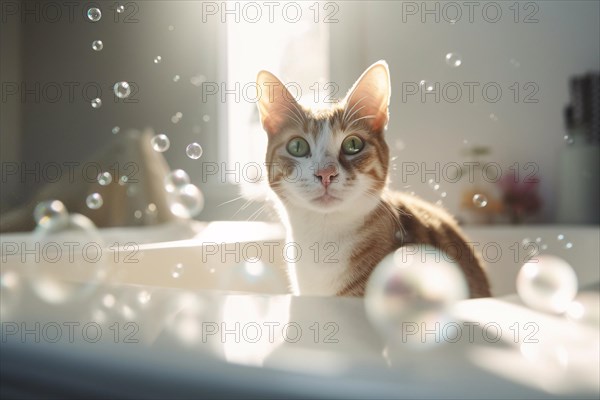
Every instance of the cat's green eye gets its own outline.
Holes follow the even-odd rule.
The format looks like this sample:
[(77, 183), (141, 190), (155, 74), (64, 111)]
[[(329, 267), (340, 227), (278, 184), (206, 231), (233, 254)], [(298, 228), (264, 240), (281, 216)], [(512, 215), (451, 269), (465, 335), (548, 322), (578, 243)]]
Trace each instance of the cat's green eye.
[(345, 154), (349, 155), (353, 155), (358, 153), (364, 148), (364, 144), (363, 140), (359, 137), (354, 135), (349, 135), (351, 136), (346, 137), (342, 143), (342, 150)]
[(306, 156), (309, 152), (310, 148), (308, 142), (304, 139), (300, 137), (295, 137), (288, 142), (287, 147), (287, 151), (293, 156), (298, 157), (302, 157)]

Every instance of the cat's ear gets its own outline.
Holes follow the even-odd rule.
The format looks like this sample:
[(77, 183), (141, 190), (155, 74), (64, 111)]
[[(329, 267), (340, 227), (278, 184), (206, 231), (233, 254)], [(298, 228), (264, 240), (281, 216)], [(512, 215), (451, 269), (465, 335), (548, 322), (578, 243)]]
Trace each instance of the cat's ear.
[(257, 77), (258, 107), (262, 126), (269, 135), (276, 135), (285, 127), (302, 121), (303, 117), (303, 111), (294, 98), (279, 79), (269, 72), (263, 70), (258, 73)]
[(380, 60), (369, 67), (360, 77), (355, 83), (348, 93), (345, 99), (345, 114), (349, 121), (355, 121), (361, 118), (369, 127), (372, 132), (380, 132), (386, 127), (388, 120), (388, 109), (391, 92), (391, 88), (388, 65), (385, 61)]

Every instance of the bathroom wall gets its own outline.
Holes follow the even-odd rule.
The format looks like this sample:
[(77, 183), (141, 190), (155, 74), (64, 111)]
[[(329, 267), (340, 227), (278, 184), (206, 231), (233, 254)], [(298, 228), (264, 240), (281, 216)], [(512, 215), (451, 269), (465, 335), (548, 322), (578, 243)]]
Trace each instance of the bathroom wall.
[[(466, 219), (468, 215), (459, 206), (465, 182), (452, 183), (441, 174), (437, 193), (426, 182), (435, 175), (402, 177), (402, 163), (426, 163), (426, 168), (432, 170), (438, 161), (442, 167), (452, 162), (462, 163), (469, 160), (462, 155), (463, 148), (473, 144), (489, 146), (493, 152), (486, 161), (499, 163), (504, 173), (516, 164), (523, 175), (534, 171), (526, 163), (534, 163), (541, 180), (541, 191), (544, 203), (542, 212), (530, 222), (555, 222), (557, 210), (559, 151), (566, 146), (564, 136), (563, 108), (569, 102), (568, 81), (570, 76), (600, 69), (600, 3), (585, 1), (543, 1), (518, 3), (518, 17), (515, 23), (515, 2), (472, 2), (473, 13), (471, 18), (466, 2), (401, 2), (342, 3), (337, 17), (340, 22), (332, 24), (332, 78), (346, 89), (365, 67), (381, 58), (387, 60), (391, 68), (392, 94), (388, 135), (393, 155), (397, 157), (397, 170), (393, 174), (393, 185), (414, 192), (432, 200), (441, 199), (438, 192), (447, 191), (443, 204)], [(444, 85), (458, 83), (464, 91), (458, 101), (451, 102), (455, 96), (449, 85), (448, 96), (441, 95), (439, 103), (429, 94), (423, 102), (419, 94), (402, 97), (410, 87), (405, 86), (424, 79)], [(490, 82), (503, 90), (498, 102), (492, 102), (493, 92), (490, 88), (488, 100), (482, 94), (482, 87)], [(462, 63), (459, 67), (450, 67), (445, 62), (445, 54), (455, 51), (461, 55)], [(477, 82), (471, 104), (465, 82)], [(462, 11), (462, 17), (452, 24), (456, 8)], [(520, 87), (518, 102), (514, 100), (516, 82)], [(526, 96), (533, 93), (534, 89), (538, 91), (529, 99), (537, 103), (526, 103)], [(498, 17), (495, 13), (498, 8), (502, 14)], [(530, 81), (535, 86), (525, 87)], [(488, 177), (493, 180), (491, 169)]]

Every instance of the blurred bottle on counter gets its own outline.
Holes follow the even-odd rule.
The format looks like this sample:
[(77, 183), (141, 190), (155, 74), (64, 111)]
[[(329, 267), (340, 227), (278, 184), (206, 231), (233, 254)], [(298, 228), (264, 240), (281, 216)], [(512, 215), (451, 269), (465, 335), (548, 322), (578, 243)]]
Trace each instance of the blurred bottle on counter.
[(564, 141), (566, 145), (561, 150), (559, 158), (559, 185), (557, 222), (567, 224), (600, 224), (600, 73), (595, 72), (571, 78), (570, 83), (570, 94), (571, 104), (566, 107), (564, 115), (565, 123)]

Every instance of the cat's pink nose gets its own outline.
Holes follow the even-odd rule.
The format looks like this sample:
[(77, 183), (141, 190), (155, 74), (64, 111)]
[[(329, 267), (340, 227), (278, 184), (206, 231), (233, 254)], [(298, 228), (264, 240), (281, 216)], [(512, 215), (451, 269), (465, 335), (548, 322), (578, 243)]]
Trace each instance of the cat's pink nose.
[(333, 180), (334, 179), (336, 178), (338, 174), (337, 169), (332, 165), (327, 166), (327, 167), (320, 169), (314, 174), (317, 179), (322, 183), (325, 188), (327, 188)]

